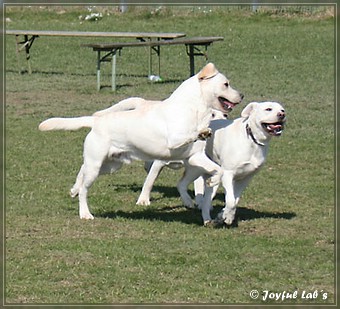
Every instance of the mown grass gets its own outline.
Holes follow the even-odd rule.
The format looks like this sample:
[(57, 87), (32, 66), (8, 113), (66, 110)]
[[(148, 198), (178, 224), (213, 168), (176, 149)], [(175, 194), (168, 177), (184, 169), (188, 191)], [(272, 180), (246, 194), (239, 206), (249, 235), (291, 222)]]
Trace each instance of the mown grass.
[[(238, 227), (231, 229), (208, 229), (203, 227), (199, 211), (183, 209), (175, 187), (181, 172), (165, 169), (157, 181), (152, 194), (152, 206), (144, 207), (134, 205), (146, 175), (141, 161), (122, 168), (116, 175), (100, 177), (90, 190), (89, 203), (96, 220), (89, 222), (78, 220), (78, 201), (67, 196), (82, 162), (82, 143), (88, 131), (40, 133), (37, 129), (39, 122), (51, 116), (88, 115), (126, 97), (137, 96), (153, 99), (164, 99), (188, 76), (189, 67), (184, 48), (180, 46), (162, 49), (162, 77), (165, 83), (153, 84), (147, 81), (147, 52), (142, 49), (126, 49), (118, 59), (118, 90), (113, 94), (108, 87), (96, 92), (95, 53), (79, 46), (85, 39), (39, 37), (31, 50), (33, 74), (18, 74), (14, 37), (6, 36), (6, 182), (5, 229), (6, 233), (5, 300), (8, 304), (36, 304), (187, 303), (260, 304), (270, 303), (327, 304), (335, 302), (334, 269), (335, 238), (334, 233), (334, 74), (335, 70), (334, 39), (334, 19), (327, 14), (307, 16), (303, 14), (292, 15), (232, 10), (228, 7), (212, 7), (204, 13), (193, 6), (185, 11), (171, 7), (155, 14), (148, 8), (137, 8), (122, 15), (112, 8), (96, 8), (111, 13), (98, 22), (81, 22), (78, 16), (88, 12), (86, 8), (50, 7), (10, 8), (6, 12), (8, 29), (108, 31), (146, 31), (185, 32), (189, 36), (224, 36), (224, 41), (215, 43), (208, 51), (211, 61), (230, 78), (234, 87), (246, 94), (245, 103), (234, 110), (232, 116), (237, 117), (246, 103), (258, 100), (277, 100), (285, 105), (288, 115), (288, 124), (283, 136), (272, 141), (267, 164), (246, 190), (240, 203)], [(249, 292), (255, 289), (259, 291), (269, 290), (275, 292), (312, 291), (327, 292), (327, 299), (296, 299), (277, 302), (250, 299)], [(214, 213), (223, 207), (223, 195), (221, 191), (214, 202)], [(108, 65), (104, 70), (104, 84), (110, 85)], [(206, 63), (203, 58), (196, 61), (197, 69)], [(20, 68), (25, 68), (25, 60), (21, 58)]]

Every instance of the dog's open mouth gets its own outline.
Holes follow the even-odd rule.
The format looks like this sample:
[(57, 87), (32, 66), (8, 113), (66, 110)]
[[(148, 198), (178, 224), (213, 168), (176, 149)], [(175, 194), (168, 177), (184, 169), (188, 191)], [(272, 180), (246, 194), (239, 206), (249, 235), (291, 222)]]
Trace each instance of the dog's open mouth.
[(268, 132), (268, 134), (275, 136), (280, 136), (282, 134), (284, 127), (284, 122), (278, 122), (274, 123), (262, 123), (262, 127)]
[(235, 103), (231, 102), (225, 98), (220, 96), (219, 98), (218, 96), (218, 99), (221, 105), (224, 110), (229, 112), (230, 111), (239, 103)]

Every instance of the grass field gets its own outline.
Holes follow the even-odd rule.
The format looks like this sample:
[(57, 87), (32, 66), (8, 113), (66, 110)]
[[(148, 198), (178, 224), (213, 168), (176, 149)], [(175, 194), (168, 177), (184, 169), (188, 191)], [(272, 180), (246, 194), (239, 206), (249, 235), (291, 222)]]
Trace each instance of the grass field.
[[(82, 162), (82, 143), (88, 131), (84, 129), (76, 132), (38, 132), (37, 125), (47, 117), (88, 115), (126, 97), (139, 96), (151, 99), (165, 99), (189, 74), (189, 62), (182, 45), (162, 49), (162, 83), (154, 84), (147, 80), (147, 51), (139, 48), (124, 49), (117, 63), (117, 92), (112, 93), (108, 86), (96, 92), (96, 55), (89, 49), (79, 47), (85, 39), (38, 37), (31, 50), (33, 75), (19, 74), (13, 35), (6, 37), (5, 71), (6, 153), (5, 185), (6, 191), (5, 218), (5, 304), (127, 304), (169, 303), (244, 304), (331, 304), (335, 302), (335, 236), (334, 159), (335, 53), (334, 19), (331, 7), (302, 13), (292, 7), (286, 11), (262, 10), (256, 12), (228, 7), (135, 7), (122, 15), (115, 7), (97, 7), (90, 10), (103, 12), (102, 20), (90, 22), (78, 17), (90, 13), (87, 7), (6, 7), (7, 29), (106, 31), (145, 31), (184, 32), (189, 36), (224, 36), (224, 41), (213, 44), (208, 51), (210, 60), (229, 77), (233, 86), (245, 94), (244, 104), (233, 111), (231, 117), (238, 117), (245, 104), (252, 101), (276, 100), (284, 104), (289, 119), (283, 137), (272, 140), (267, 163), (245, 192), (239, 206), (239, 223), (236, 228), (226, 229), (203, 228), (199, 211), (183, 208), (175, 186), (182, 172), (166, 169), (159, 177), (152, 193), (152, 206), (144, 207), (135, 205), (145, 177), (142, 161), (126, 165), (117, 174), (99, 177), (89, 192), (89, 203), (96, 220), (85, 222), (78, 219), (78, 202), (67, 195)], [(296, 298), (280, 300), (264, 299), (265, 291), (272, 293), (298, 293)], [(214, 214), (223, 207), (224, 192), (220, 191), (214, 202)], [(110, 85), (108, 64), (103, 71), (103, 84)], [(202, 57), (196, 60), (197, 70), (206, 63)], [(26, 69), (24, 57), (21, 53), (19, 68)], [(249, 293), (255, 289), (259, 292), (259, 298), (252, 298)], [(102, 40), (87, 39), (89, 43)]]

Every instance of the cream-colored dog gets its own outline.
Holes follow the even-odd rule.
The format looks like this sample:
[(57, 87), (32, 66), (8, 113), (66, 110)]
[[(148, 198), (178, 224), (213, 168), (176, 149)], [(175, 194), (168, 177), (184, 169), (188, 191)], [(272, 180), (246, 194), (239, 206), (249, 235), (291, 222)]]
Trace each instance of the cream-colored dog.
[(208, 158), (203, 150), (198, 150), (193, 147), (195, 141), (200, 138), (204, 139), (210, 135), (209, 123), (211, 118), (212, 108), (223, 111), (228, 108), (228, 102), (237, 103), (241, 101), (242, 97), (237, 91), (230, 87), (228, 80), (224, 75), (218, 72), (214, 65), (209, 63), (199, 73), (185, 81), (175, 90), (171, 96), (160, 104), (141, 104), (140, 108), (119, 112), (103, 112), (96, 115), (72, 118), (53, 118), (46, 120), (39, 125), (40, 131), (59, 130), (76, 130), (83, 127), (92, 128), (85, 140), (83, 153), (84, 161), (71, 192), (72, 196), (79, 195), (79, 214), (81, 219), (94, 219), (88, 208), (87, 198), (88, 190), (99, 174), (117, 171), (124, 163), (129, 163), (133, 160), (152, 160), (156, 159), (165, 160), (184, 160), (187, 166), (195, 166), (211, 176), (208, 183), (213, 186), (219, 184), (222, 174), (222, 169)]
[[(211, 122), (210, 127), (213, 132), (212, 137), (207, 140), (206, 147), (206, 154), (222, 167), (223, 171), (222, 182), (225, 192), (225, 206), (221, 213), (217, 216), (217, 221), (231, 225), (235, 217), (236, 207), (239, 201), (241, 194), (257, 171), (262, 167), (266, 159), (270, 141), (272, 136), (280, 136), (284, 128), (286, 117), (285, 111), (281, 104), (274, 102), (261, 102), (263, 103), (251, 102), (242, 110), (241, 117), (234, 120), (215, 120)], [(196, 198), (202, 211), (202, 216), (205, 224), (211, 222), (210, 212), (212, 200), (217, 190), (218, 186), (212, 187), (205, 186), (201, 177), (200, 186), (196, 181)], [(200, 170), (195, 168), (189, 167), (188, 173), (194, 173), (199, 174)]]

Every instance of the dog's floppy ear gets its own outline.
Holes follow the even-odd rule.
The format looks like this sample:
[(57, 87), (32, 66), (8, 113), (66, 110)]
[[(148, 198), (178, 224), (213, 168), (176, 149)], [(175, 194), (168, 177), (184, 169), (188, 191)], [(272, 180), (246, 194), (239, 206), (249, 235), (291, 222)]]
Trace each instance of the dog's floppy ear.
[(252, 102), (250, 103), (243, 109), (241, 113), (241, 117), (246, 118), (248, 118), (253, 111), (256, 107), (259, 104), (256, 102)]
[(199, 81), (211, 78), (218, 74), (218, 71), (213, 63), (208, 63), (207, 65), (203, 67), (203, 69), (199, 72), (198, 77)]

